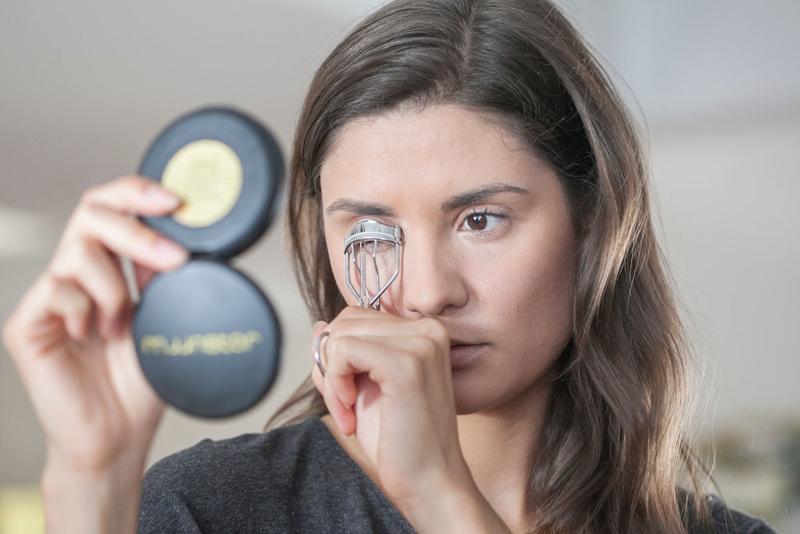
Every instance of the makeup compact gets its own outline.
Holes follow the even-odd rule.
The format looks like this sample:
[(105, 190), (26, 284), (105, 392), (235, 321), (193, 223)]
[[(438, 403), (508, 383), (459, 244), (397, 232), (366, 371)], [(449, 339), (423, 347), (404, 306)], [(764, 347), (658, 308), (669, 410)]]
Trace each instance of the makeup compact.
[(251, 279), (228, 264), (229, 260), (256, 242), (268, 228), (277, 210), (284, 172), (283, 158), (274, 137), (257, 120), (239, 111), (223, 107), (209, 107), (186, 114), (167, 126), (152, 142), (141, 163), (139, 174), (157, 181), (182, 199), (182, 206), (166, 217), (141, 217), (142, 221), (188, 249), (192, 258), (180, 269), (155, 276), (143, 291), (133, 319), (133, 336), (139, 361), (147, 378), (162, 400), (191, 415), (213, 418), (226, 417), (248, 410), (266, 395), (278, 374), (281, 337), (279, 322), (268, 298)]

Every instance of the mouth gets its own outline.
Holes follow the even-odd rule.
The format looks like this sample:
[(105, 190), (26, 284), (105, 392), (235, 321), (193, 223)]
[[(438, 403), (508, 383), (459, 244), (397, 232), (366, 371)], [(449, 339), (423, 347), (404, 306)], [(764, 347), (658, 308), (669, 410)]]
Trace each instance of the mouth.
[(479, 357), (488, 348), (489, 344), (485, 343), (468, 343), (457, 340), (451, 340), (450, 353), (451, 367), (454, 368), (464, 366)]

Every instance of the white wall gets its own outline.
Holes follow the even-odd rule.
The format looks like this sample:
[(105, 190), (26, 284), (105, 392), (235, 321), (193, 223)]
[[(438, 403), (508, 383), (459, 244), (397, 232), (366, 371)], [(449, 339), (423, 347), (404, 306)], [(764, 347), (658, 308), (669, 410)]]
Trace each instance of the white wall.
[(718, 402), (716, 418), (731, 425), (741, 420), (785, 419), (800, 417), (800, 388), (796, 387), (800, 371), (800, 352), (795, 336), (800, 314), (796, 303), (800, 302), (800, 214), (800, 185), (795, 154), (800, 143), (800, 120), (742, 124), (691, 133), (674, 131), (653, 136), (653, 168), (669, 256), (676, 276), (680, 280), (683, 300), (693, 315), (686, 316), (693, 325), (695, 342), (702, 355), (709, 358), (708, 378), (716, 378)]

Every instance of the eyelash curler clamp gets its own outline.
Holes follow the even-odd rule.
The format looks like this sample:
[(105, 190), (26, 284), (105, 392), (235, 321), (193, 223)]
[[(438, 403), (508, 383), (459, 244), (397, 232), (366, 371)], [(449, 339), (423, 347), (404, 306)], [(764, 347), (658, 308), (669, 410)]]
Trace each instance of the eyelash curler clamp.
[[(345, 241), (345, 257), (346, 279), (347, 285), (362, 307), (371, 307), (376, 310), (380, 310), (380, 297), (399, 274), (402, 243), (402, 229), (398, 226), (388, 226), (373, 220), (365, 219), (356, 223), (350, 231)], [(380, 275), (382, 264), (386, 263), (391, 258), (390, 247), (394, 249), (394, 265), (391, 275), (384, 285), (381, 285)], [(351, 280), (351, 272), (353, 272), (358, 281), (358, 290)], [(374, 277), (374, 288), (370, 286)]]

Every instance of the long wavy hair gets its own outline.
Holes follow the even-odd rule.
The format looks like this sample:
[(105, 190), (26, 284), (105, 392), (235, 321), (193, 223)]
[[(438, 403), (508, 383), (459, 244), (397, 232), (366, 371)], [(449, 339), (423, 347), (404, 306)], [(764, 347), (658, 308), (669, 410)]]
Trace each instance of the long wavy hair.
[[(572, 339), (552, 370), (553, 392), (534, 469), (530, 472), (527, 503), (537, 517), (529, 532), (668, 533), (686, 530), (689, 509), (694, 521), (706, 514), (699, 478), (704, 471), (690, 444), (688, 431), (691, 355), (668, 266), (656, 239), (650, 212), (647, 162), (635, 124), (604, 70), (574, 27), (549, 0), (397, 0), (384, 6), (360, 23), (327, 57), (313, 79), (299, 119), (292, 156), (288, 216), (289, 239), (299, 285), (314, 320), (330, 321), (347, 305), (336, 284), (324, 240), (320, 199), (320, 167), (342, 127), (353, 119), (378, 115), (406, 106), (458, 105), (499, 117), (506, 128), (556, 171), (567, 195), (573, 222), (581, 241), (574, 287), (574, 327)], [(269, 421), (265, 429), (328, 413), (309, 377)], [(692, 491), (676, 491), (681, 476), (688, 473)]]

